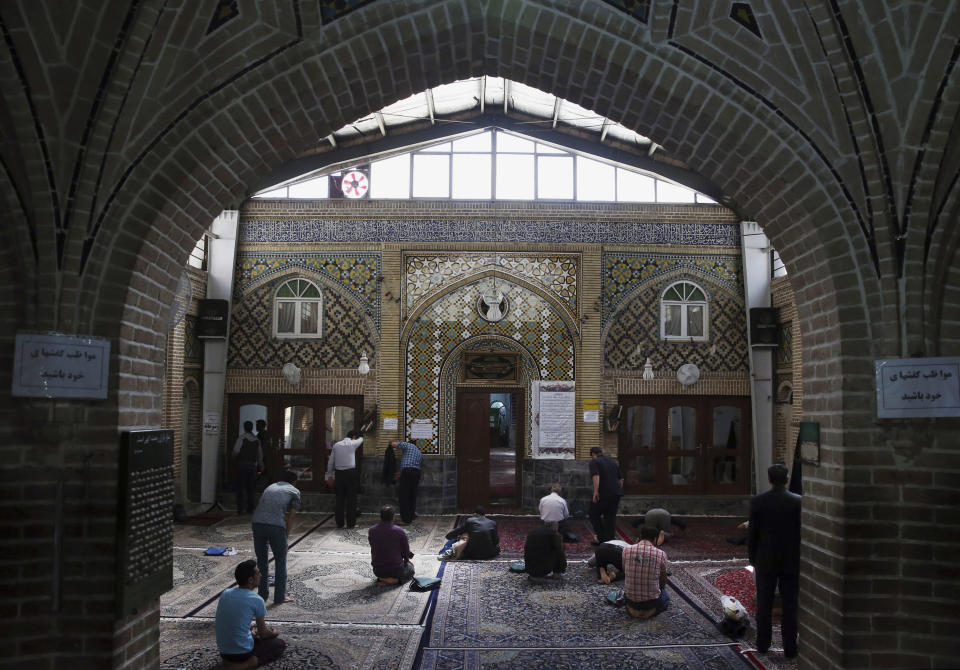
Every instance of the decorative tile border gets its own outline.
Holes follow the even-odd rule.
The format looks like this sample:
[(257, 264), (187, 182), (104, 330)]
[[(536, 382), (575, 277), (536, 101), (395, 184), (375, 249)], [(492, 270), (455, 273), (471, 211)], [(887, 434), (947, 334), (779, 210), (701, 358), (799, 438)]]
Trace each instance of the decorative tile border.
[(432, 253), (420, 253), (404, 254), (404, 302), (407, 315), (431, 296), (443, 292), (451, 284), (470, 276), (494, 270), (526, 280), (553, 294), (568, 307), (571, 318), (576, 320), (578, 316), (579, 292), (579, 279), (581, 255), (576, 253), (526, 254), (491, 252), (468, 253), (464, 252)]
[(238, 239), (242, 242), (496, 242), (634, 244), (668, 244), (690, 246), (738, 246), (740, 242), (740, 224), (715, 223), (657, 223), (602, 221), (526, 220), (457, 220), (427, 219), (405, 220), (305, 219), (275, 219), (241, 220)]

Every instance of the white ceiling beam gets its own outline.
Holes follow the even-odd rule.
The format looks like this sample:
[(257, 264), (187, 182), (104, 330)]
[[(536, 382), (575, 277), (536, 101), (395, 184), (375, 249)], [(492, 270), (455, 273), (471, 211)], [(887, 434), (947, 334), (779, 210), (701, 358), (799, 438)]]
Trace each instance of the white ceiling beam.
[(510, 80), (504, 78), (504, 107), (503, 112), (506, 116), (508, 112), (509, 99), (510, 91), (509, 93), (510, 84)]
[(375, 115), (376, 120), (382, 135), (384, 138), (387, 134), (384, 118), (382, 113), (378, 111)]
[(480, 79), (480, 110), (481, 114), (484, 114), (485, 108), (485, 98), (487, 83), (487, 76), (483, 75)]
[(426, 99), (431, 125), (435, 125), (435, 107), (432, 89), (427, 89), (426, 94)]
[(334, 134), (330, 133), (332, 134), (328, 135), (326, 139), (328, 140), (334, 149), (336, 149), (338, 145), (337, 144)]
[(552, 126), (554, 129), (557, 127), (562, 101), (559, 97), (556, 97), (554, 106), (552, 122)]
[(601, 131), (600, 140), (601, 144), (604, 141), (610, 126), (610, 122), (608, 118), (604, 118)]

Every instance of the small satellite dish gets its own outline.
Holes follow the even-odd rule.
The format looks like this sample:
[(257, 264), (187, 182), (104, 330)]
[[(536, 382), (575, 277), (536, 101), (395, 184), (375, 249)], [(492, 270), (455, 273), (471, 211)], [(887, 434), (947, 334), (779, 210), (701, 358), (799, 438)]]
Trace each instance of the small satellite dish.
[(689, 386), (697, 382), (700, 376), (699, 368), (695, 364), (689, 363), (680, 366), (677, 371), (677, 379), (684, 387)]

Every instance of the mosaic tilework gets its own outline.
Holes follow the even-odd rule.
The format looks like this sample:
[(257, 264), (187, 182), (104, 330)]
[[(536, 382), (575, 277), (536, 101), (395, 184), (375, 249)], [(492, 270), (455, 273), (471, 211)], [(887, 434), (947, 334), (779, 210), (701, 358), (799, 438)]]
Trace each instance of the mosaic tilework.
[(650, 10), (651, 0), (603, 0), (607, 3), (627, 13), (644, 24), (648, 24)]
[(742, 293), (742, 264), (739, 256), (729, 255), (669, 254), (613, 252), (603, 254), (602, 265), (602, 318), (605, 325), (611, 314), (615, 312), (622, 301), (632, 299), (631, 292), (643, 283), (662, 275), (679, 271), (688, 275), (692, 281), (698, 282), (702, 279), (726, 287), (730, 292)]
[(660, 244), (706, 246), (738, 246), (740, 242), (740, 224), (662, 223), (591, 221), (518, 221), (496, 220), (462, 221), (434, 220), (340, 220), (322, 219), (274, 220), (241, 220), (239, 236), (241, 242), (492, 242), (635, 244)]
[(203, 343), (197, 336), (197, 331), (198, 317), (187, 314), (184, 318), (185, 329), (184, 338), (184, 361), (187, 363), (202, 363), (203, 359)]
[(748, 348), (742, 291), (735, 297), (696, 276), (695, 280), (708, 292), (709, 328), (707, 341), (699, 342), (661, 340), (659, 333), (659, 297), (663, 287), (660, 282), (654, 281), (637, 291), (611, 318), (606, 328), (603, 344), (604, 365), (608, 368), (623, 370), (641, 370), (648, 355), (655, 369), (675, 370), (684, 363), (694, 363), (704, 371), (725, 371), (748, 372)]
[(319, 0), (319, 4), (322, 22), (327, 24), (334, 20), (339, 18), (348, 13), (372, 2), (374, 0)]
[(497, 286), (511, 302), (511, 307), (501, 322), (489, 323), (481, 318), (475, 308), (477, 296), (493, 287), (492, 277), (485, 277), (442, 296), (422, 313), (410, 330), (406, 344), (406, 397), (405, 410), (406, 432), (408, 436), (414, 419), (430, 419), (433, 424), (433, 437), (428, 440), (417, 440), (418, 445), (428, 454), (439, 454), (439, 398), (441, 369), (450, 352), (461, 343), (476, 337), (492, 335), (512, 339), (525, 349), (539, 369), (539, 379), (574, 379), (574, 338), (561, 317), (543, 297), (528, 289), (502, 280), (497, 280)]
[(758, 39), (763, 39), (757, 20), (750, 5), (744, 2), (735, 2), (731, 4), (730, 18), (732, 19), (754, 34)]
[(365, 307), (367, 313), (378, 328), (380, 323), (381, 303), (379, 284), (381, 257), (379, 253), (300, 253), (246, 252), (240, 251), (237, 258), (234, 283), (235, 291), (241, 295), (276, 274), (293, 269), (303, 269), (320, 275), (332, 280), (346, 291), (356, 297)]
[(289, 275), (259, 285), (245, 293), (233, 306), (232, 328), (228, 349), (228, 367), (278, 368), (291, 361), (302, 368), (355, 368), (361, 354), (366, 352), (372, 364), (378, 348), (378, 335), (370, 318), (358, 310), (353, 302), (344, 295), (324, 284), (320, 284), (323, 295), (323, 336), (318, 339), (277, 339), (272, 336), (273, 296), (278, 284), (289, 279)]
[(240, 15), (237, 0), (219, 0), (205, 34), (209, 35), (224, 25), (230, 20)]
[(530, 391), (530, 381), (539, 379), (539, 369), (529, 351), (512, 339), (500, 336), (484, 336), (463, 342), (451, 351), (442, 370), (440, 382), (440, 394), (442, 398), (439, 437), (440, 448), (439, 453), (452, 456), (455, 452), (454, 445), (456, 433), (456, 386), (462, 377), (462, 352), (467, 351), (506, 351), (520, 353), (518, 375), (519, 389), (524, 392), (524, 413), (522, 417), (524, 432), (525, 449), (528, 457), (532, 457), (532, 434), (530, 418), (532, 414), (532, 395)]
[(407, 314), (430, 296), (442, 293), (447, 285), (473, 275), (495, 270), (526, 279), (552, 293), (567, 306), (571, 317), (576, 321), (578, 314), (578, 305), (580, 254), (520, 254), (458, 253), (406, 255), (404, 259), (405, 276), (404, 287)]
[(781, 324), (779, 331), (777, 354), (777, 362), (778, 366), (788, 366), (792, 364), (793, 356), (793, 344), (792, 322)]

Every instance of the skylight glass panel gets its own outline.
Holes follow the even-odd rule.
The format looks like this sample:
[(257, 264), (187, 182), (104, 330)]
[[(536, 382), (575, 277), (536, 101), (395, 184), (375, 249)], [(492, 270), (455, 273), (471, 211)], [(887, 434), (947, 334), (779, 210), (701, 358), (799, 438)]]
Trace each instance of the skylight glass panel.
[(497, 152), (504, 152), (527, 153), (533, 153), (535, 144), (533, 141), (521, 138), (511, 134), (502, 132), (497, 132)]
[(451, 150), (451, 142), (446, 142), (434, 145), (425, 148), (420, 151), (423, 153), (440, 153), (438, 152), (449, 153)]
[(449, 198), (450, 176), (450, 159), (448, 155), (413, 154), (413, 197), (434, 198)]
[(656, 202), (655, 179), (651, 177), (617, 167), (617, 200), (621, 202)]
[(274, 198), (288, 198), (286, 186), (281, 188), (273, 189), (265, 191), (256, 194), (252, 197), (259, 198), (271, 199)]
[(657, 202), (662, 203), (695, 203), (695, 193), (691, 189), (660, 180), (657, 180)]
[(615, 201), (616, 174), (613, 166), (583, 157), (578, 155), (576, 160), (577, 178), (577, 201)]
[(491, 199), (491, 154), (454, 154), (452, 158), (453, 162), (452, 197), (456, 199)]
[(471, 109), (478, 104), (476, 100), (477, 90), (477, 84), (475, 80), (463, 80), (435, 87), (432, 91), (435, 113), (441, 115), (450, 114)]
[(572, 199), (574, 195), (574, 187), (573, 176), (574, 160), (572, 156), (537, 156), (537, 197), (545, 199)]
[(532, 200), (534, 196), (534, 184), (533, 155), (498, 154), (496, 158), (496, 191), (495, 198), (500, 199), (521, 199)]
[(318, 199), (327, 198), (329, 194), (328, 178), (325, 176), (296, 184), (292, 184), (289, 188), (289, 198), (312, 199)]
[(490, 152), (492, 148), (492, 135), (491, 131), (486, 131), (481, 133), (457, 140), (452, 141), (452, 147), (454, 152)]
[(370, 198), (410, 198), (410, 154), (405, 154), (371, 163)]
[(536, 143), (536, 153), (541, 154), (569, 154), (569, 152), (562, 149), (545, 144), (541, 143)]
[(717, 204), (717, 201), (701, 193), (697, 192), (696, 195), (696, 202), (704, 204)]

